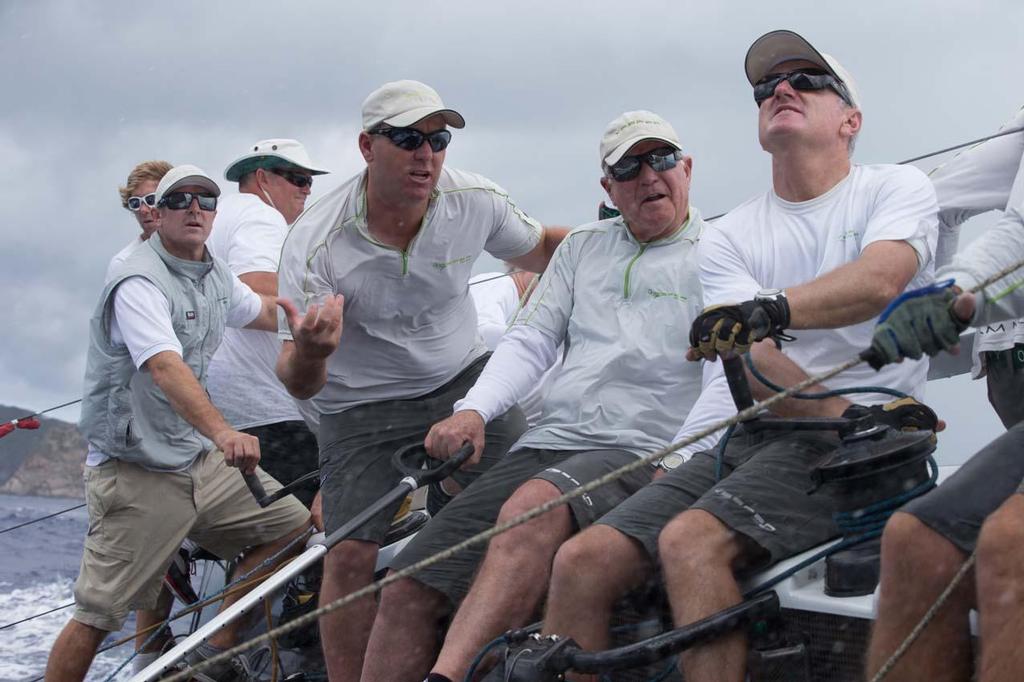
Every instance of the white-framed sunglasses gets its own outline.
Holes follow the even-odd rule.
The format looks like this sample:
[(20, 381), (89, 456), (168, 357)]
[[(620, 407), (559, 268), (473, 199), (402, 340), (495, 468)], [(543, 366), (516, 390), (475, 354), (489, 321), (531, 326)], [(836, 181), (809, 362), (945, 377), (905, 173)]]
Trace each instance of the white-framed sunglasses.
[(127, 209), (134, 212), (138, 211), (145, 205), (151, 208), (155, 207), (156, 203), (155, 193), (151, 193), (143, 196), (132, 196), (127, 199)]

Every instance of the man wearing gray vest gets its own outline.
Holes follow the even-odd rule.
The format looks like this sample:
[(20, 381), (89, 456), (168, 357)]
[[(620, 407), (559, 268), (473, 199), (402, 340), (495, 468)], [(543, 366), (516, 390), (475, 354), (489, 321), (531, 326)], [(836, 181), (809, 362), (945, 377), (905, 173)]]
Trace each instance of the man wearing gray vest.
[[(453, 136), (449, 128), (463, 128), (464, 117), (445, 106), (432, 87), (407, 80), (385, 84), (364, 100), (358, 146), (368, 167), (306, 209), (285, 240), (279, 270), (280, 293), (309, 315), (323, 303), (318, 323), (337, 327), (338, 336), (311, 344), (307, 328), (291, 315), (280, 333), (284, 341), (277, 374), (295, 398), (311, 398), (321, 415), (319, 430), (321, 486), (325, 531), (331, 533), (397, 484), (402, 476), (391, 465), (391, 455), (401, 446), (421, 442), (432, 423), (450, 415), (453, 403), (463, 397), (482, 369), (487, 351), (479, 337), (468, 282), (474, 261), (484, 250), (523, 269), (542, 270), (566, 230), (544, 228), (515, 205), (504, 190), (480, 175), (444, 167), (445, 151)], [(396, 505), (334, 547), (325, 558), (322, 600), (325, 604), (368, 584)], [(332, 682), (358, 680), (375, 604), (372, 596), (320, 618), (326, 663)], [(489, 424), (487, 450), (454, 476), (463, 487), (502, 455), (526, 426), (519, 408), (513, 408)]]
[[(178, 166), (167, 173), (158, 184), (155, 199), (161, 222), (156, 234), (125, 260), (106, 285), (91, 321), (80, 429), (89, 444), (85, 474), (90, 521), (75, 595), (76, 612), (55, 642), (47, 667), (46, 682), (83, 680), (105, 635), (120, 628), (132, 608), (153, 609), (170, 559), (186, 537), (226, 560), (249, 548), (237, 567), (241, 573), (250, 570), (302, 532), (310, 515), (293, 497), (261, 510), (236, 471), (258, 474), (270, 491), (280, 486), (257, 468), (260, 445), (255, 437), (233, 430), (210, 402), (204, 389), (206, 368), (226, 325), (268, 329), (275, 327), (276, 299), (258, 296), (238, 280), (225, 265), (212, 259), (205, 247), (220, 192), (215, 182), (195, 166)], [(237, 627), (228, 626), (200, 648), (199, 656), (207, 656), (236, 642)], [(238, 669), (229, 663), (205, 672), (199, 679), (235, 680)], [(225, 607), (242, 596), (236, 593), (222, 602)]]

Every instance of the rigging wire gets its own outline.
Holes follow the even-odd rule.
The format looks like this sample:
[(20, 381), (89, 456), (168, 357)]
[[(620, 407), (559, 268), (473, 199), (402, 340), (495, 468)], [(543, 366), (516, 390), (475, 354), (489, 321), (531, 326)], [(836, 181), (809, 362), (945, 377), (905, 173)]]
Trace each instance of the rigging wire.
[(80, 509), (87, 506), (85, 502), (80, 504), (67, 508), (42, 517), (35, 518), (8, 528), (0, 529), (0, 534), (5, 533), (55, 517), (66, 513)]

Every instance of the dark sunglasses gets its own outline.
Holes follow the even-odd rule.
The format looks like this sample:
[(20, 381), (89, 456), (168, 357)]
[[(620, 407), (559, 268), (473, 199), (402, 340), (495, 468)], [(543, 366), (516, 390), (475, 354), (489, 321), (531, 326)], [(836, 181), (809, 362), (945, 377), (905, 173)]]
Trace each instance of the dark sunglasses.
[(158, 206), (165, 206), (171, 210), (184, 210), (189, 208), (194, 200), (198, 201), (199, 208), (204, 211), (212, 211), (216, 209), (217, 203), (217, 197), (207, 194), (200, 194), (189, 192), (173, 192), (164, 196), (159, 202)]
[(849, 105), (853, 105), (849, 94), (844, 84), (833, 76), (820, 69), (797, 69), (786, 73), (769, 75), (757, 82), (753, 88), (754, 99), (758, 107), (766, 100), (774, 95), (776, 88), (781, 82), (786, 81), (797, 91), (816, 91), (829, 88), (835, 92)]
[(682, 158), (682, 153), (669, 147), (654, 149), (646, 154), (639, 155), (625, 156), (613, 165), (607, 167), (609, 176), (615, 181), (623, 182), (635, 179), (640, 174), (641, 166), (645, 163), (655, 171), (660, 173), (676, 167), (678, 160)]
[(143, 205), (147, 206), (151, 208), (155, 206), (156, 202), (155, 197), (155, 193), (151, 193), (143, 196), (130, 196), (127, 201), (127, 206), (128, 210), (135, 212), (139, 211)]
[(314, 179), (310, 176), (293, 171), (271, 168), (269, 171), (281, 177), (294, 186), (301, 189), (302, 188), (311, 187)]
[(451, 132), (447, 130), (440, 130), (429, 133), (424, 133), (416, 129), (399, 127), (397, 128), (382, 128), (371, 132), (370, 134), (386, 136), (396, 146), (407, 151), (413, 151), (421, 147), (424, 142), (428, 142), (432, 151), (436, 153), (446, 149), (451, 140)]

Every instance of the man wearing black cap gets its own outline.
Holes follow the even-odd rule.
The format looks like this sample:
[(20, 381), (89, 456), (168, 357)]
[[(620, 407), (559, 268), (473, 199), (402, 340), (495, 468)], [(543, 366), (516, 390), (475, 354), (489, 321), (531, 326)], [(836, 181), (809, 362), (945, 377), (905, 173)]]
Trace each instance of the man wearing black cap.
[[(689, 358), (715, 359), (718, 353), (751, 351), (753, 362), (772, 382), (788, 387), (863, 350), (870, 342), (873, 318), (909, 284), (930, 281), (937, 230), (935, 194), (925, 174), (911, 167), (852, 165), (849, 155), (862, 120), (857, 90), (847, 70), (791, 31), (773, 31), (755, 41), (746, 57), (746, 72), (757, 104), (760, 144), (772, 157), (773, 189), (746, 202), (709, 227), (700, 243), (700, 265), (706, 308), (691, 327)], [(660, 563), (676, 624), (687, 625), (740, 602), (742, 596), (734, 573), (761, 570), (838, 535), (829, 495), (809, 495), (811, 466), (838, 443), (834, 432), (745, 432), (741, 427), (731, 438), (719, 464), (713, 451), (700, 453), (634, 495), (592, 527), (563, 546), (555, 558), (545, 632), (571, 636), (587, 649), (606, 646), (611, 608), (618, 596), (641, 584)], [(736, 633), (690, 649), (679, 657), (686, 681), (743, 681), (746, 663), (746, 635)], [(888, 395), (857, 395), (857, 406), (840, 397), (809, 401), (789, 399), (772, 408), (777, 415), (838, 416), (853, 410), (877, 417), (889, 413), (898, 427), (906, 415), (928, 417), (931, 411), (916, 403), (883, 413)], [(902, 363), (880, 376), (866, 367), (843, 374), (818, 390), (878, 384), (920, 396), (928, 365)], [(793, 328), (797, 339), (780, 350), (775, 341)], [(755, 399), (772, 394), (764, 385), (750, 379)], [(719, 398), (711, 388), (701, 394), (698, 404)]]
[[(504, 190), (480, 175), (444, 167), (445, 151), (453, 136), (449, 128), (463, 128), (464, 117), (444, 105), (436, 91), (421, 82), (406, 80), (384, 84), (364, 101), (358, 145), (367, 168), (308, 208), (289, 233), (281, 256), (280, 291), (303, 311), (319, 310), (320, 330), (304, 327), (291, 319), (279, 330), (284, 341), (277, 374), (295, 398), (312, 399), (321, 416), (319, 432), (324, 528), (331, 533), (398, 483), (402, 475), (391, 466), (391, 455), (402, 446), (422, 442), (431, 424), (452, 414), (452, 406), (472, 386), (486, 362), (486, 349), (476, 332), (476, 315), (467, 285), (474, 261), (484, 250), (523, 269), (542, 271), (566, 230), (543, 227), (517, 207)], [(379, 547), (385, 536), (398, 502), (327, 554), (321, 598), (325, 604), (371, 582)], [(359, 679), (364, 651), (376, 608), (372, 596), (321, 617), (321, 632), (329, 675), (334, 682)], [(526, 427), (521, 411), (515, 406), (489, 423), (486, 447), (454, 477), (464, 487), (502, 455)]]

